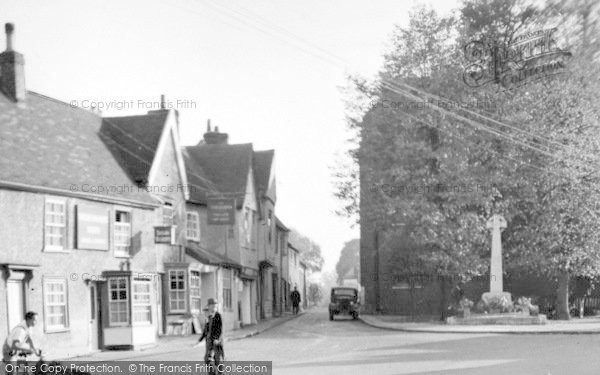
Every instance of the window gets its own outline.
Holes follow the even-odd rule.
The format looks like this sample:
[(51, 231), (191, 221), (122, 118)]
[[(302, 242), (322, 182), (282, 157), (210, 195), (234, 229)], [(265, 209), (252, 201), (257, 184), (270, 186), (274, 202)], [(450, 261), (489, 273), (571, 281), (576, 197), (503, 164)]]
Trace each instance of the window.
[(123, 277), (116, 278), (110, 278), (108, 291), (109, 295), (109, 324), (112, 326), (118, 326), (127, 325), (129, 322), (128, 292), (127, 288), (128, 282), (127, 278)]
[[(257, 218), (256, 211), (254, 210), (252, 210), (251, 225), (251, 231), (253, 227), (254, 229), (257, 222)], [(248, 237), (249, 244), (250, 242), (253, 248), (255, 244), (251, 242), (252, 238), (250, 234), (251, 234), (251, 232), (250, 230)]]
[(66, 211), (66, 200), (47, 199), (45, 203), (45, 244), (44, 249), (51, 251), (61, 251), (65, 250), (67, 246), (66, 239), (66, 220), (67, 216)]
[(267, 225), (268, 227), (268, 244), (271, 245), (272, 243), (272, 210), (269, 210), (268, 215)]
[(232, 308), (232, 284), (231, 275), (232, 271), (228, 269), (224, 269), (223, 278), (223, 305), (224, 309), (231, 310)]
[(186, 312), (186, 289), (185, 280), (186, 270), (169, 270), (169, 276), (170, 284), (169, 282), (170, 310), (172, 312)]
[(245, 237), (246, 246), (250, 246), (251, 235), (250, 224), (250, 211), (247, 207), (244, 213), (243, 230), (245, 235), (244, 239)]
[(162, 209), (163, 225), (168, 226), (174, 225), (174, 220), (175, 212), (171, 204), (165, 204)]
[(190, 282), (191, 312), (194, 313), (198, 313), (202, 310), (201, 301), (201, 285), (200, 272), (196, 271), (191, 271)]
[(145, 323), (152, 324), (151, 298), (151, 282), (147, 280), (134, 280), (133, 287), (133, 322), (141, 323)]
[(67, 286), (66, 279), (60, 278), (44, 278), (43, 288), (44, 302), (44, 318), (45, 330), (48, 332), (65, 330), (69, 328), (68, 319), (68, 315)]
[(186, 224), (187, 228), (186, 235), (188, 240), (200, 241), (200, 227), (199, 214), (196, 212), (187, 212), (186, 219), (187, 217)]
[(131, 213), (123, 211), (115, 211), (114, 236), (114, 248), (117, 255), (125, 256), (129, 256), (130, 252), (131, 244)]

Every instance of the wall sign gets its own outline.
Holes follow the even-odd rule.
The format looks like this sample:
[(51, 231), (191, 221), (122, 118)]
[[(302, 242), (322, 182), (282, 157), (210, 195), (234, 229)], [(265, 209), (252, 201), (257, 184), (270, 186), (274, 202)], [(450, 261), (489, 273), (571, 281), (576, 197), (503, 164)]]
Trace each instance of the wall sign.
[(226, 198), (209, 198), (207, 203), (208, 207), (208, 225), (234, 225), (235, 221), (235, 200)]
[(109, 250), (109, 211), (105, 208), (78, 205), (76, 213), (77, 232), (76, 245), (76, 249), (105, 250)]
[(154, 226), (155, 241), (153, 241), (157, 244), (168, 244), (172, 245), (175, 244), (175, 235), (174, 226)]

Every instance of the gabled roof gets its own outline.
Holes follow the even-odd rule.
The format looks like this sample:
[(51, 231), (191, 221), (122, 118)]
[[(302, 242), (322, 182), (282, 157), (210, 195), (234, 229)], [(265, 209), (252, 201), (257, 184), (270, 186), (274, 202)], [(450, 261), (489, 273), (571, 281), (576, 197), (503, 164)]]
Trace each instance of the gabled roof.
[(148, 182), (149, 174), (169, 112), (168, 110), (159, 110), (157, 111), (152, 111), (145, 115), (140, 115), (121, 117), (111, 117), (103, 118), (102, 128), (102, 132), (120, 147), (115, 147), (115, 155), (122, 163), (123, 168), (125, 168), (135, 181)]
[(274, 150), (266, 150), (264, 151), (258, 151), (254, 152), (254, 158), (255, 178), (257, 186), (257, 192), (259, 192), (259, 197), (261, 198), (267, 193), (269, 186), (270, 177), (274, 155)]
[[(246, 193), (248, 174), (251, 167), (253, 153), (252, 144), (237, 144), (233, 145), (225, 144), (203, 144), (199, 145), (185, 147), (186, 169), (191, 182), (193, 176), (197, 171), (203, 179), (209, 180), (215, 184), (216, 189), (227, 197), (236, 198), (238, 208), (242, 207)], [(201, 192), (201, 189), (192, 189), (190, 196), (191, 199), (200, 203), (206, 203), (206, 196), (207, 192)]]
[(155, 200), (143, 189), (138, 189), (127, 168), (118, 144), (112, 137), (102, 131), (103, 119), (96, 114), (39, 94), (29, 91), (25, 98), (16, 103), (0, 93), (0, 181), (57, 189), (67, 192), (89, 192), (102, 188), (96, 195), (153, 204)]

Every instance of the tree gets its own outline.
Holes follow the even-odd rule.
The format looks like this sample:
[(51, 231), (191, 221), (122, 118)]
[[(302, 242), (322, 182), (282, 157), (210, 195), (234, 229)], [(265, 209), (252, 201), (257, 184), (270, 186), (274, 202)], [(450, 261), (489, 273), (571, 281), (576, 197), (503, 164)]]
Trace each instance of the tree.
[(359, 263), (360, 243), (360, 239), (354, 239), (345, 243), (340, 254), (340, 257), (336, 265), (337, 279), (338, 284), (341, 286), (344, 275), (350, 270), (356, 267), (358, 267)]
[(308, 293), (308, 301), (314, 306), (318, 305), (322, 300), (323, 296), (323, 293), (320, 285), (316, 283), (311, 283), (309, 284)]
[[(533, 82), (506, 92), (492, 83), (473, 91), (462, 82), (460, 61), (465, 62), (462, 46), (484, 34), (507, 46), (519, 32), (545, 26), (556, 17), (548, 15), (551, 5), (539, 9), (516, 0), (467, 0), (457, 18), (440, 18), (433, 10), (421, 6), (412, 12), (408, 28), (396, 28), (378, 87), (355, 77), (352, 82), (361, 95), (384, 103), (405, 103), (394, 107), (370, 109), (360, 120), (350, 118), (349, 127), (357, 131), (360, 147), (349, 154), (360, 167), (360, 179), (380, 188), (369, 193), (369, 205), (360, 212), (361, 223), (374, 223), (385, 235), (384, 251), (390, 254), (389, 272), (402, 274), (421, 268), (441, 276), (442, 296), (446, 296), (445, 280), (469, 279), (487, 270), (489, 241), (484, 221), (494, 213), (504, 214), (510, 227), (503, 235), (504, 255), (508, 268), (540, 273), (558, 280), (557, 303), (560, 318), (568, 318), (568, 285), (571, 275), (594, 277), (600, 270), (599, 240), (595, 228), (598, 218), (592, 210), (598, 199), (598, 166), (600, 91), (598, 61), (590, 62), (589, 56), (598, 56), (595, 7), (586, 2), (585, 12), (574, 6), (563, 11), (562, 19), (584, 19), (583, 27), (569, 31), (570, 45), (586, 52), (569, 62), (570, 73)], [(460, 102), (463, 97), (495, 103), (494, 108), (486, 108), (485, 119), (461, 109), (445, 111), (406, 106), (412, 101), (428, 99), (423, 93), (432, 93), (451, 102)], [(346, 214), (355, 212), (356, 192), (348, 193), (356, 185), (340, 179), (337, 193), (344, 201)], [(439, 308), (444, 312), (444, 297)], [(498, 125), (497, 120), (513, 126)]]
[(324, 260), (321, 254), (321, 247), (308, 237), (304, 235), (292, 228), (290, 231), (288, 241), (298, 249), (300, 253), (300, 258), (307, 266), (307, 267), (310, 272), (316, 272), (321, 271), (324, 261)]
[[(548, 4), (545, 8), (528, 12), (529, 18), (522, 19), (525, 25), (534, 23), (539, 29), (555, 26), (557, 19), (565, 37), (560, 42), (566, 44), (565, 48), (577, 53), (569, 62), (569, 73), (554, 78), (536, 81), (506, 93), (494, 93), (494, 100), (503, 104), (503, 122), (519, 124), (521, 137), (526, 131), (525, 139), (549, 153), (504, 144), (501, 152), (516, 160), (525, 160), (530, 167), (505, 175), (519, 180), (519, 194), (504, 197), (496, 204), (506, 213), (510, 228), (505, 234), (507, 260), (510, 267), (544, 275), (558, 281), (556, 310), (560, 319), (569, 319), (569, 281), (571, 276), (592, 276), (598, 274), (599, 261), (598, 238), (596, 232), (597, 214), (590, 210), (598, 199), (598, 177), (596, 173), (599, 136), (598, 63), (590, 63), (591, 56), (597, 56), (600, 49), (594, 36), (599, 33), (594, 18), (598, 19), (597, 4), (590, 2), (559, 1)], [(463, 12), (466, 24), (477, 25), (479, 19), (486, 23), (490, 13), (481, 11), (487, 1), (473, 1), (467, 8), (474, 12)], [(555, 12), (559, 3), (562, 12), (557, 18)], [(497, 28), (494, 33), (502, 34)]]

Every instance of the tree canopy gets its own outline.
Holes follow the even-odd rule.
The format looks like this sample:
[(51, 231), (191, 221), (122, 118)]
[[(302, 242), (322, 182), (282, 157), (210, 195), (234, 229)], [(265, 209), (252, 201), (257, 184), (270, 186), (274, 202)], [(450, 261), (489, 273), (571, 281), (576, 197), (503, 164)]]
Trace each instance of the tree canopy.
[[(350, 127), (357, 132), (358, 146), (349, 155), (361, 168), (360, 177), (370, 189), (370, 206), (359, 214), (361, 222), (371, 221), (386, 233), (385, 249), (395, 260), (389, 266), (401, 273), (413, 267), (423, 267), (441, 275), (466, 279), (485, 273), (489, 265), (489, 235), (484, 223), (493, 214), (503, 214), (509, 225), (502, 238), (506, 267), (545, 275), (559, 280), (558, 309), (561, 318), (568, 318), (568, 280), (571, 275), (599, 276), (600, 272), (600, 240), (596, 228), (599, 218), (595, 209), (600, 197), (598, 173), (600, 138), (600, 81), (597, 2), (559, 1), (554, 1), (538, 7), (516, 0), (466, 0), (455, 16), (442, 17), (428, 7), (420, 6), (411, 11), (409, 25), (395, 29), (379, 80), (372, 83), (357, 77), (351, 79), (360, 96), (376, 104), (360, 118), (349, 116)], [(493, 40), (496, 46), (511, 46), (519, 35), (536, 30), (557, 28), (557, 42), (573, 56), (565, 62), (567, 72), (507, 87), (497, 80), (474, 88), (465, 83), (465, 67), (469, 65), (465, 47), (472, 41)], [(337, 195), (343, 202), (345, 214), (358, 214), (356, 172), (350, 172), (339, 177)], [(415, 252), (398, 245), (398, 237), (421, 251)], [(531, 61), (513, 60), (527, 68)], [(349, 103), (348, 108), (358, 108), (360, 103)], [(565, 28), (572, 24), (580, 25), (575, 28)]]

